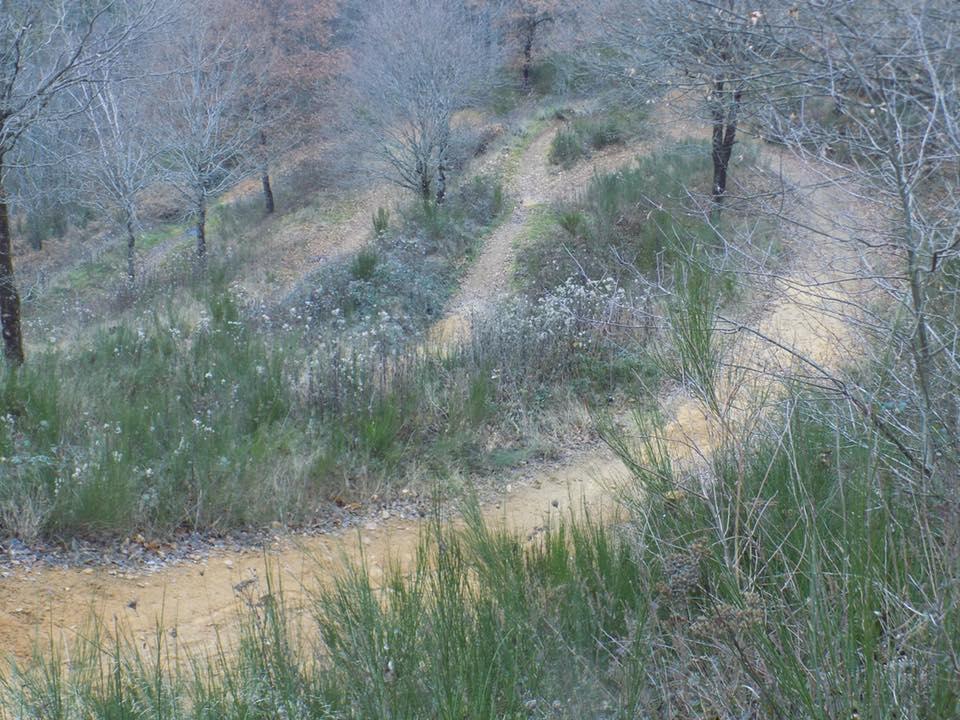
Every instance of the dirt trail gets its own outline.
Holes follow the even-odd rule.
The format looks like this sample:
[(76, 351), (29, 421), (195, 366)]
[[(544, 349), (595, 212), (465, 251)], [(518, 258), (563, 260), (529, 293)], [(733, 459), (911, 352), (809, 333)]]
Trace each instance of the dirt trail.
[[(82, 631), (94, 612), (110, 628), (115, 620), (142, 644), (152, 643), (158, 623), (169, 632), (175, 628), (177, 647), (211, 651), (219, 637), (229, 642), (238, 625), (238, 613), (244, 601), (256, 602), (265, 592), (266, 565), (279, 570), (288, 606), (301, 609), (308, 592), (349, 560), (365, 558), (375, 580), (389, 562), (411, 563), (424, 526), (417, 522), (387, 520), (363, 530), (310, 538), (280, 538), (268, 552), (219, 553), (201, 563), (172, 566), (154, 574), (120, 577), (104, 569), (34, 570), (0, 580), (0, 651), (25, 659), (36, 639), (61, 642)], [(794, 271), (782, 281), (779, 299), (767, 307), (755, 327), (782, 343), (796, 346), (828, 366), (850, 355), (851, 335), (828, 307), (850, 290), (839, 283), (824, 294), (822, 283), (838, 279), (836, 265), (844, 261), (842, 246), (807, 232), (794, 239)], [(626, 476), (623, 465), (605, 450), (581, 456), (568, 466), (540, 474), (534, 480), (505, 493), (499, 503), (485, 507), (484, 517), (527, 534), (536, 533), (549, 513), (567, 513), (585, 503), (588, 507), (610, 502), (611, 487)], [(492, 236), (468, 279), (452, 317), (461, 317), (470, 303), (485, 303), (506, 289), (514, 242), (522, 228), (524, 208), (579, 190), (594, 171), (592, 163), (571, 173), (554, 172), (544, 163), (551, 130), (538, 136), (521, 158), (520, 171), (510, 184), (522, 200), (510, 221)], [(705, 456), (715, 447), (718, 426), (701, 403), (679, 392), (664, 404), (671, 420), (663, 432), (669, 448), (679, 461)], [(795, 371), (789, 355), (745, 335), (732, 362), (752, 368), (748, 383), (726, 382), (722, 392), (736, 395), (731, 404), (744, 403), (775, 388), (776, 377)], [(823, 214), (811, 221), (820, 231), (837, 231), (830, 219), (847, 211), (834, 193), (816, 189), (805, 199)], [(803, 165), (786, 159), (783, 170), (793, 183), (802, 186), (813, 179)], [(612, 167), (629, 159), (639, 151), (634, 146), (600, 158), (597, 167)], [(773, 150), (764, 150), (767, 162), (778, 163)]]
[[(413, 560), (425, 525), (415, 521), (386, 521), (373, 527), (316, 537), (280, 537), (268, 551), (226, 552), (212, 555), (206, 562), (171, 566), (153, 574), (116, 576), (103, 569), (35, 570), (0, 581), (0, 652), (27, 659), (36, 639), (41, 641), (40, 647), (49, 646), (50, 634), (59, 644), (86, 630), (94, 614), (111, 629), (115, 621), (144, 647), (154, 642), (157, 626), (176, 631), (176, 645), (183, 650), (214, 651), (218, 637), (228, 644), (238, 624), (239, 612), (245, 602), (257, 602), (267, 591), (265, 579), (269, 567), (283, 584), (285, 602), (295, 612), (304, 608), (310, 591), (324, 578), (342, 569), (344, 561), (357, 562), (364, 556), (375, 581), (392, 561), (407, 566)], [(485, 508), (485, 516), (492, 522), (502, 522), (522, 533), (536, 533), (549, 513), (566, 513), (583, 502), (595, 509), (609, 497), (604, 485), (617, 479), (623, 467), (608, 454), (599, 452), (579, 458), (576, 465), (539, 476), (534, 482), (504, 493), (500, 501)]]
[(509, 293), (514, 258), (519, 250), (518, 243), (531, 210), (539, 206), (573, 198), (586, 187), (595, 173), (607, 172), (620, 167), (647, 150), (647, 146), (639, 144), (619, 146), (598, 154), (570, 169), (565, 169), (548, 163), (549, 147), (561, 123), (554, 123), (535, 137), (519, 159), (517, 172), (510, 177), (505, 188), (507, 197), (516, 203), (511, 214), (485, 241), (481, 252), (449, 304), (447, 315), (432, 328), (429, 341), (433, 344), (449, 343), (467, 331), (470, 317)]
[[(94, 616), (112, 627), (114, 620), (141, 643), (151, 643), (158, 626), (175, 631), (180, 648), (209, 649), (237, 627), (238, 612), (244, 602), (257, 601), (266, 590), (264, 579), (269, 567), (280, 570), (286, 601), (294, 610), (302, 605), (317, 580), (364, 556), (375, 579), (389, 562), (409, 563), (416, 551), (423, 525), (412, 521), (387, 521), (365, 529), (317, 537), (278, 537), (268, 552), (222, 552), (201, 563), (172, 566), (153, 574), (111, 574), (108, 569), (34, 570), (0, 580), (0, 655), (7, 651), (19, 659), (27, 657), (38, 638), (47, 643), (51, 635), (62, 643), (86, 629)], [(520, 200), (511, 219), (489, 238), (457, 299), (461, 314), (507, 290), (514, 245), (529, 207), (575, 193), (597, 169), (617, 167), (636, 155), (638, 148), (619, 148), (567, 172), (550, 167), (545, 159), (557, 126), (553, 124), (538, 133), (517, 159), (518, 171), (509, 181), (507, 192)], [(580, 456), (567, 467), (542, 472), (483, 511), (487, 519), (529, 534), (542, 526), (546, 515), (609, 502), (610, 486), (626, 475), (624, 466), (608, 451), (597, 450)], [(380, 187), (357, 200), (346, 219), (312, 235), (298, 249), (280, 239), (280, 247), (291, 246), (281, 254), (273, 285), (286, 292), (319, 256), (331, 257), (357, 248), (368, 238), (371, 208), (384, 200)]]

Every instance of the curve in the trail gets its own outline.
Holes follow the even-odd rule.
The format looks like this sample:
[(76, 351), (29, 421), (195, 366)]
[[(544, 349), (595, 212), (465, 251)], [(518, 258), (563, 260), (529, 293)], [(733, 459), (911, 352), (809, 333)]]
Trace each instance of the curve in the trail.
[[(130, 576), (110, 575), (107, 569), (37, 569), (0, 580), (0, 651), (26, 659), (37, 640), (48, 647), (52, 636), (56, 642), (68, 641), (95, 616), (108, 628), (118, 625), (139, 643), (150, 644), (159, 626), (174, 632), (176, 646), (196, 651), (210, 651), (236, 634), (243, 602), (256, 602), (266, 591), (266, 573), (278, 573), (288, 608), (303, 609), (310, 590), (341, 568), (343, 562), (363, 559), (375, 579), (389, 563), (410, 564), (425, 532), (423, 523), (389, 520), (361, 531), (306, 538), (278, 538), (276, 546), (265, 552), (219, 553), (200, 563), (175, 565), (153, 574)], [(843, 261), (843, 242), (822, 238), (819, 233), (842, 239), (843, 233), (833, 218), (842, 210), (831, 192), (817, 188), (804, 201), (822, 211), (814, 215), (813, 228), (793, 238), (794, 270), (781, 278), (782, 291), (760, 316), (756, 328), (783, 345), (797, 348), (828, 367), (849, 358), (851, 335), (830, 306), (850, 290), (837, 281), (837, 264)], [(624, 465), (607, 450), (597, 450), (580, 456), (565, 467), (540, 473), (483, 510), (486, 519), (525, 533), (535, 533), (549, 513), (566, 512), (611, 501), (611, 487), (626, 477)], [(730, 364), (750, 368), (748, 381), (727, 381), (721, 389), (730, 408), (740, 403), (746, 414), (754, 397), (770, 394), (795, 365), (791, 353), (748, 338), (734, 349)], [(708, 456), (720, 435), (718, 421), (702, 403), (680, 392), (665, 401), (667, 416), (672, 418), (663, 431), (663, 440), (674, 459), (684, 461)], [(594, 165), (563, 176), (545, 168), (545, 150), (550, 138), (550, 128), (533, 142), (521, 160), (522, 171), (514, 180), (525, 201), (541, 202), (578, 190)], [(490, 240), (467, 281), (484, 301), (497, 282), (481, 283), (484, 273), (507, 276), (519, 223), (510, 223)], [(804, 166), (789, 158), (781, 162), (786, 177), (799, 187), (811, 180)], [(606, 157), (603, 163), (617, 164), (638, 151), (635, 146)]]
[[(110, 632), (116, 624), (141, 647), (152, 647), (159, 627), (180, 649), (200, 652), (215, 651), (218, 642), (229, 644), (238, 625), (244, 603), (257, 601), (268, 592), (266, 578), (270, 572), (283, 588), (285, 606), (295, 613), (303, 609), (310, 593), (325, 577), (342, 570), (344, 562), (355, 563), (363, 559), (375, 581), (392, 562), (405, 566), (413, 561), (427, 525), (418, 521), (388, 520), (362, 529), (321, 536), (280, 538), (268, 551), (217, 552), (202, 562), (175, 564), (153, 574), (110, 574), (107, 569), (39, 569), (0, 580), (0, 650), (24, 661), (35, 647), (50, 647), (50, 641), (69, 644), (72, 638), (89, 631), (94, 617)], [(526, 533), (536, 532), (550, 513), (565, 513), (584, 504), (595, 509), (609, 497), (604, 487), (622, 477), (623, 466), (608, 453), (598, 451), (579, 457), (575, 465), (540, 474), (534, 481), (504, 492), (500, 500), (483, 508), (486, 519)]]
[(481, 313), (497, 300), (509, 294), (514, 260), (519, 250), (518, 243), (523, 234), (530, 211), (545, 204), (572, 199), (586, 188), (593, 175), (617, 169), (648, 150), (647, 144), (633, 143), (614, 147), (568, 169), (551, 165), (548, 160), (550, 145), (560, 123), (554, 123), (538, 134), (524, 151), (519, 161), (517, 170), (506, 183), (507, 196), (516, 202), (510, 216), (485, 241), (479, 255), (468, 271), (457, 292), (449, 303), (446, 314), (431, 330), (429, 341), (434, 344), (450, 343), (469, 331), (469, 318)]
[[(266, 552), (218, 552), (202, 562), (173, 565), (151, 575), (98, 569), (37, 569), (0, 580), (0, 652), (26, 659), (39, 640), (48, 645), (51, 635), (63, 642), (86, 630), (95, 617), (112, 629), (114, 621), (140, 643), (153, 639), (157, 628), (176, 629), (176, 642), (182, 647), (213, 649), (214, 643), (227, 639), (239, 620), (238, 609), (265, 591), (265, 575), (272, 570), (280, 572), (288, 607), (296, 608), (307, 595), (313, 581), (363, 556), (375, 576), (391, 561), (407, 562), (415, 555), (424, 527), (413, 521), (385, 521), (357, 533), (347, 532), (317, 537), (284, 537)], [(565, 467), (541, 470), (483, 511), (487, 519), (529, 532), (543, 525), (545, 515), (583, 506), (592, 507), (610, 497), (608, 488), (624, 475), (625, 467), (607, 450), (597, 449), (579, 456)], [(517, 159), (518, 170), (508, 183), (508, 192), (519, 195), (525, 204), (552, 201), (576, 190), (599, 167), (614, 167), (636, 154), (636, 148), (621, 148), (568, 172), (552, 169), (545, 160), (556, 127), (554, 123), (537, 133)], [(495, 287), (506, 290), (514, 240), (523, 227), (509, 222), (510, 233), (499, 229), (486, 243), (481, 257), (471, 270), (458, 302), (468, 305), (474, 293), (480, 303), (494, 297), (492, 288), (480, 280), (486, 274), (500, 278)], [(378, 189), (363, 197), (348, 219), (331, 232), (313, 236), (297, 256), (328, 250), (340, 254), (351, 252), (368, 239), (371, 202), (382, 197)], [(288, 287), (310, 267), (284, 254), (283, 277)]]

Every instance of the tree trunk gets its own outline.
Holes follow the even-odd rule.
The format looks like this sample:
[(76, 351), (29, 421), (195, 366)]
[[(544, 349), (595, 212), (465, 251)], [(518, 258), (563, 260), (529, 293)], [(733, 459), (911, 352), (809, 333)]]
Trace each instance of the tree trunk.
[(134, 230), (133, 219), (128, 215), (126, 223), (127, 237), (127, 269), (128, 281), (132, 286), (136, 280), (135, 263), (135, 244), (136, 238)]
[(20, 309), (20, 298), (15, 283), (13, 264), (12, 234), (9, 222), (9, 212), (3, 182), (2, 154), (0, 156), (0, 323), (2, 330), (5, 358), (13, 365), (21, 365), (24, 361)]
[(446, 189), (445, 167), (442, 161), (441, 161), (438, 167), (438, 173), (437, 186), (436, 201), (437, 205), (442, 205), (445, 199)]
[(446, 193), (446, 177), (445, 173), (446, 169), (445, 165), (447, 145), (449, 137), (449, 129), (444, 132), (440, 142), (438, 156), (438, 171), (437, 180), (436, 203), (438, 206), (444, 204)]
[(205, 232), (206, 214), (206, 203), (204, 198), (199, 201), (197, 209), (196, 234), (197, 238), (196, 253), (197, 264), (201, 266), (205, 265), (206, 261), (207, 253)]
[(429, 203), (431, 196), (431, 180), (428, 168), (426, 163), (422, 161), (418, 161), (417, 169), (417, 173), (420, 183), (420, 191), (421, 197), (424, 203)]
[(523, 55), (522, 78), (522, 89), (529, 92), (530, 86), (530, 76), (532, 60), (532, 53), (535, 31), (532, 29), (527, 32), (524, 44)]
[(269, 165), (266, 159), (267, 155), (266, 151), (267, 141), (265, 131), (260, 131), (260, 143), (264, 161), (261, 177), (263, 191), (265, 204), (265, 211), (268, 215), (274, 213), (275, 209), (275, 203), (269, 171)]
[(713, 108), (712, 147), (713, 179), (712, 193), (713, 209), (711, 215), (715, 223), (719, 219), (727, 184), (729, 164), (736, 138), (739, 106), (742, 94), (738, 91), (733, 94), (733, 105), (725, 108), (721, 99), (724, 93), (723, 82), (716, 82), (715, 87), (715, 101), (717, 105)]
[(267, 215), (274, 213), (275, 207), (274, 194), (273, 194), (269, 172), (265, 170), (261, 177), (263, 191), (265, 204), (265, 211)]
[(908, 264), (908, 273), (915, 327), (913, 346), (915, 369), (920, 390), (921, 418), (922, 463), (925, 468), (930, 468), (934, 457), (931, 428), (933, 410), (931, 384), (932, 366), (932, 357), (928, 326), (925, 310), (925, 299), (924, 284), (916, 250), (911, 246), (907, 250)]

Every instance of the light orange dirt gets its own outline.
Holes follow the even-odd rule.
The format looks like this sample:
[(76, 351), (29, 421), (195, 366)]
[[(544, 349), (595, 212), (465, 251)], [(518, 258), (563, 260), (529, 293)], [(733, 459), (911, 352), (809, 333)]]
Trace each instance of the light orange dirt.
[[(341, 570), (343, 562), (364, 558), (375, 580), (389, 563), (410, 566), (426, 526), (422, 523), (387, 519), (363, 530), (316, 537), (279, 537), (267, 552), (223, 552), (197, 563), (184, 562), (152, 574), (112, 575), (107, 569), (22, 571), (0, 581), (0, 651), (24, 659), (36, 642), (66, 644), (96, 615), (108, 630), (115, 625), (146, 647), (153, 642), (158, 625), (178, 648), (205, 653), (235, 637), (244, 602), (256, 603), (266, 591), (265, 576), (272, 570), (281, 580), (287, 605), (295, 611), (306, 609), (309, 592)], [(780, 288), (752, 326), (785, 346), (793, 347), (828, 367), (851, 358), (855, 339), (831, 306), (856, 290), (842, 283), (823, 286), (839, 278), (837, 266), (847, 261), (844, 244), (802, 230), (791, 241), (795, 263), (776, 283)], [(628, 479), (624, 466), (607, 450), (598, 450), (578, 456), (565, 467), (536, 473), (533, 478), (505, 491), (498, 503), (486, 505), (483, 516), (493, 524), (503, 523), (526, 536), (535, 535), (551, 513), (567, 513), (583, 506), (611, 505), (615, 487)], [(729, 347), (726, 359), (732, 370), (720, 385), (721, 404), (735, 409), (724, 419), (745, 422), (758, 398), (777, 392), (780, 379), (798, 371), (793, 355), (743, 332)], [(676, 461), (692, 463), (709, 455), (723, 433), (723, 423), (700, 401), (679, 390), (663, 402), (669, 421), (662, 431), (664, 442)], [(593, 171), (593, 162), (564, 175), (547, 167), (544, 159), (553, 128), (539, 136), (525, 153), (512, 187), (525, 204), (546, 202), (581, 188)], [(472, 272), (451, 316), (462, 316), (464, 304), (487, 301), (506, 288), (520, 215), (492, 236)], [(833, 219), (848, 211), (834, 193), (817, 188), (803, 196), (804, 204), (821, 210), (809, 223), (819, 230), (843, 237)], [(813, 179), (802, 164), (785, 158), (784, 175), (795, 185), (804, 186)], [(639, 150), (635, 146), (601, 158), (596, 165), (607, 168), (628, 160)], [(775, 151), (765, 150), (770, 165)]]
[[(265, 577), (270, 572), (283, 586), (285, 603), (295, 613), (305, 609), (310, 592), (333, 573), (341, 572), (345, 562), (355, 563), (365, 558), (372, 578), (376, 581), (390, 562), (407, 566), (413, 559), (427, 524), (418, 522), (386, 520), (363, 529), (315, 537), (279, 537), (268, 551), (226, 552), (215, 554), (203, 562), (177, 564), (153, 574), (112, 575), (105, 569), (38, 570), (19, 573), (0, 582), (0, 649), (20, 660), (28, 657), (37, 640), (41, 649), (52, 641), (69, 651), (71, 638), (88, 631), (95, 616), (109, 633), (115, 624), (144, 648), (152, 646), (159, 626), (182, 651), (206, 652), (215, 650), (219, 640), (230, 646), (245, 602), (256, 602), (268, 592)], [(505, 522), (510, 527), (527, 534), (536, 533), (550, 513), (565, 513), (584, 504), (594, 510), (609, 498), (605, 487), (622, 475), (622, 465), (607, 453), (597, 452), (581, 456), (574, 466), (539, 475), (534, 481), (505, 491), (500, 501), (485, 508), (484, 515), (492, 522)]]

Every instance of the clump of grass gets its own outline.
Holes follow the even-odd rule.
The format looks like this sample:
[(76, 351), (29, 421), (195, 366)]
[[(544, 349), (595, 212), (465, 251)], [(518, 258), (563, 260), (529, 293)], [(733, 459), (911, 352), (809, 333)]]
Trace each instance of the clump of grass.
[(587, 225), (585, 216), (582, 211), (575, 209), (571, 209), (560, 212), (557, 219), (557, 224), (572, 237), (576, 238), (586, 231)]
[(571, 167), (587, 155), (587, 150), (582, 138), (576, 131), (564, 128), (558, 131), (551, 142), (548, 157), (549, 163), (566, 167)]
[(379, 207), (376, 213), (375, 212), (372, 219), (373, 223), (374, 237), (381, 238), (385, 236), (389, 228), (390, 211), (382, 207)]
[(592, 151), (601, 150), (609, 146), (623, 143), (634, 130), (642, 119), (635, 114), (626, 114), (619, 111), (600, 116), (577, 117), (559, 130), (552, 140), (548, 158), (550, 163), (569, 168), (588, 155)]
[(720, 413), (716, 384), (719, 378), (721, 356), (715, 324), (717, 311), (721, 298), (715, 274), (700, 263), (694, 261), (678, 263), (674, 270), (673, 294), (667, 303), (667, 317), (671, 337), (670, 350), (674, 355), (670, 359), (661, 354), (661, 365), (665, 375), (687, 387), (694, 389), (698, 397), (705, 401), (714, 412)]
[(350, 274), (353, 279), (364, 282), (368, 282), (374, 278), (379, 262), (379, 257), (377, 253), (373, 248), (367, 247), (358, 252), (354, 257), (350, 265)]

